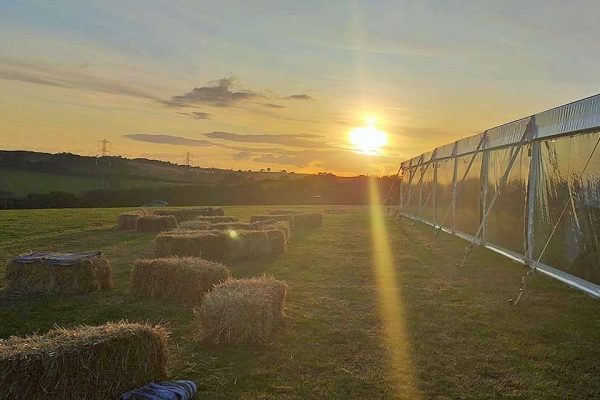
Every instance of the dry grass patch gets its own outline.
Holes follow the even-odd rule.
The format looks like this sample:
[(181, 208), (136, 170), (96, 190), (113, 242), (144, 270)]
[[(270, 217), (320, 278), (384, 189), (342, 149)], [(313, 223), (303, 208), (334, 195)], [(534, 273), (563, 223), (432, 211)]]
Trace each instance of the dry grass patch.
[(99, 253), (97, 255), (88, 257), (74, 262), (69, 265), (53, 265), (45, 260), (38, 260), (31, 262), (21, 262), (16, 259), (11, 260), (5, 269), (5, 283), (4, 294), (12, 296), (18, 295), (32, 296), (58, 294), (77, 294), (101, 290), (106, 290), (112, 288), (112, 274), (109, 261)]
[(172, 257), (170, 258), (142, 259), (135, 261), (132, 273), (132, 285), (131, 290), (134, 295), (176, 300), (187, 303), (199, 303), (203, 296), (216, 285), (230, 278), (231, 274), (228, 268), (221, 264), (196, 257)]
[(198, 340), (205, 343), (219, 344), (264, 343), (269, 341), (273, 331), (282, 318), (287, 289), (287, 285), (283, 282), (267, 277), (260, 278), (231, 280), (217, 286), (207, 294), (200, 308), (195, 311)]
[(287, 221), (292, 229), (317, 228), (322, 226), (323, 221), (323, 217), (321, 213), (298, 213), (294, 214), (255, 215), (250, 217), (250, 223), (270, 223)]
[(304, 211), (292, 209), (277, 209), (275, 210), (268, 211), (268, 214), (271, 215), (292, 215), (304, 213), (302, 212)]
[(116, 399), (122, 393), (145, 384), (151, 381), (163, 379), (165, 375), (166, 359), (166, 340), (169, 333), (162, 327), (142, 324), (121, 322), (111, 323), (96, 327), (84, 326), (73, 329), (57, 328), (43, 335), (34, 335), (26, 337), (11, 337), (0, 342), (0, 399), (73, 400), (97, 400)]
[(171, 215), (143, 215), (138, 218), (136, 224), (136, 230), (139, 232), (159, 232), (179, 227), (178, 226), (177, 219)]

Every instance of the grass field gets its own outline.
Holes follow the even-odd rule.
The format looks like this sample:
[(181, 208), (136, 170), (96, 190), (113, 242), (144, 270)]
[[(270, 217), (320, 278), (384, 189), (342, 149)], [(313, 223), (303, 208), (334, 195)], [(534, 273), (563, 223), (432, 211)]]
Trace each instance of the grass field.
[[(106, 189), (110, 187), (109, 183), (101, 177), (72, 176), (68, 175), (46, 173), (31, 171), (0, 169), (0, 189), (12, 192), (18, 196), (24, 196), (31, 193), (48, 193), (54, 191), (58, 191), (70, 193), (77, 195), (87, 191), (99, 189)], [(129, 178), (120, 178), (111, 184), (118, 184), (118, 188), (131, 188), (152, 187), (178, 184), (176, 183), (166, 182), (155, 180), (149, 180)]]
[[(465, 268), (455, 267), (463, 253), (464, 241), (444, 235), (435, 246), (427, 247), (432, 235), (431, 228), (391, 219), (376, 231), (387, 234), (392, 269), (382, 276), (374, 249), (372, 223), (368, 208), (346, 207), (343, 212), (326, 215), (323, 229), (297, 233), (286, 254), (274, 260), (230, 264), (237, 277), (267, 273), (287, 281), (290, 287), (285, 322), (268, 346), (212, 347), (194, 344), (189, 326), (193, 316), (190, 309), (160, 301), (138, 299), (128, 296), (130, 261), (151, 254), (153, 235), (118, 231), (113, 228), (120, 209), (0, 211), (0, 261), (31, 249), (75, 250), (100, 249), (111, 259), (117, 286), (111, 291), (65, 298), (0, 302), (0, 337), (46, 331), (56, 324), (67, 327), (122, 319), (162, 322), (172, 329), (170, 375), (174, 378), (190, 378), (199, 382), (203, 399), (367, 399), (408, 398), (425, 399), (570, 398), (583, 399), (600, 398), (600, 303), (543, 276), (536, 275), (520, 305), (511, 308), (506, 299), (515, 296), (524, 268), (486, 250), (476, 249)], [(251, 214), (264, 211), (265, 207), (226, 207), (227, 213), (246, 219)], [(386, 304), (386, 299), (398, 299), (394, 304)], [(3, 270), (0, 266), (0, 287)]]

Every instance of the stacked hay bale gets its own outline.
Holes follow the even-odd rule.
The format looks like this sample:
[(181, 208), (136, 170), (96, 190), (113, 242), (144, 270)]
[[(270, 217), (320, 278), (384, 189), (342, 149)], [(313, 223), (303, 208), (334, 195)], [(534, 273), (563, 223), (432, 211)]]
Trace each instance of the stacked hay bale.
[(237, 222), (239, 221), (237, 217), (229, 216), (199, 216), (201, 217), (197, 217), (193, 220), (197, 221), (208, 222), (212, 224), (213, 223), (230, 223)]
[(34, 335), (26, 337), (13, 337), (0, 341), (0, 397), (5, 399), (70, 400), (82, 399), (95, 400), (116, 399), (122, 393), (152, 381), (163, 379), (166, 371), (166, 339), (169, 333), (160, 326), (121, 322), (94, 327), (85, 326), (73, 329), (55, 329), (44, 335)]
[(264, 343), (269, 340), (274, 329), (282, 318), (287, 288), (286, 283), (267, 277), (260, 278), (231, 280), (217, 286), (205, 296), (200, 308), (194, 311), (197, 328), (197, 339), (202, 342), (216, 344), (223, 343), (227, 344), (252, 343)]
[(136, 223), (136, 230), (139, 232), (161, 232), (166, 230), (173, 229), (178, 227), (177, 219), (171, 215), (145, 215), (138, 217)]
[(63, 253), (37, 252), (24, 254), (10, 261), (5, 271), (5, 293), (9, 295), (40, 295), (63, 294), (75, 294), (110, 289), (112, 285), (112, 276), (110, 264), (100, 251), (87, 253)]
[(159, 234), (155, 241), (155, 255), (159, 257), (182, 256), (202, 257), (206, 259), (220, 261), (262, 257), (283, 251), (287, 242), (282, 229), (262, 229), (260, 230), (199, 230), (195, 231), (185, 230), (175, 230)]
[(137, 220), (140, 216), (148, 214), (143, 210), (139, 210), (120, 214), (118, 218), (117, 225), (118, 223), (118, 229), (123, 230), (136, 230), (136, 226)]
[(322, 226), (323, 218), (321, 213), (294, 213), (290, 214), (278, 214), (256, 215), (250, 217), (250, 223), (262, 222), (264, 223), (286, 221), (289, 223), (291, 228), (296, 229), (317, 228)]
[(223, 209), (219, 207), (215, 208), (211, 207), (204, 207), (202, 208), (192, 208), (170, 209), (163, 209), (154, 211), (154, 215), (159, 215), (163, 216), (170, 215), (175, 216), (178, 222), (188, 221), (200, 216), (223, 216), (225, 213)]
[(228, 280), (231, 275), (229, 269), (221, 264), (195, 257), (170, 257), (172, 258), (141, 259), (134, 262), (134, 268), (132, 272), (132, 286), (131, 290), (134, 295), (173, 300), (192, 304), (199, 303), (203, 296), (216, 285)]
[(206, 221), (199, 221), (193, 220), (191, 221), (185, 221), (179, 224), (179, 228), (186, 230), (206, 230), (210, 228), (211, 228), (211, 223)]
[(299, 214), (293, 215), (293, 224), (294, 228), (300, 229), (309, 228), (318, 228), (322, 226), (323, 222), (323, 217), (321, 213), (303, 213)]

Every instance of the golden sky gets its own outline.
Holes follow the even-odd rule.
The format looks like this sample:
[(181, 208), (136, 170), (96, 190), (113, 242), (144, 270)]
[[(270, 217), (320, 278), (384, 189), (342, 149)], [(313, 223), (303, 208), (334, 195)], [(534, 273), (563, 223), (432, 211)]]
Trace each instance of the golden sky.
[[(346, 175), (393, 173), (404, 159), (491, 127), (596, 93), (600, 75), (600, 54), (594, 46), (600, 30), (595, 18), (600, 12), (600, 2), (518, 1), (358, 1), (350, 2), (294, 1), (137, 1), (122, 2), (28, 1), (0, 2), (0, 148), (96, 155), (100, 139), (110, 140), (112, 154), (182, 162), (187, 151), (192, 154), (194, 165), (236, 169), (262, 169), (314, 172), (325, 171)], [(387, 144), (374, 153), (357, 152), (348, 138), (352, 129), (364, 125), (366, 117), (376, 117), (378, 129), (387, 133)]]

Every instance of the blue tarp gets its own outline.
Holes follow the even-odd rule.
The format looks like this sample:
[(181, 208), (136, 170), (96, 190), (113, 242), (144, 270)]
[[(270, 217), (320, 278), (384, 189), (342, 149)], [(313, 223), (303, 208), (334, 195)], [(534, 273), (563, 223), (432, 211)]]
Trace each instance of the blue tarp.
[(93, 258), (102, 255), (101, 251), (96, 251), (92, 252), (70, 253), (44, 252), (34, 252), (20, 255), (12, 260), (11, 263), (24, 264), (35, 262), (43, 262), (48, 265), (54, 265), (65, 266), (72, 265), (82, 260)]
[(120, 396), (120, 400), (191, 400), (198, 389), (196, 385), (193, 381), (179, 380), (171, 381), (158, 383), (151, 383), (141, 388), (127, 392)]

